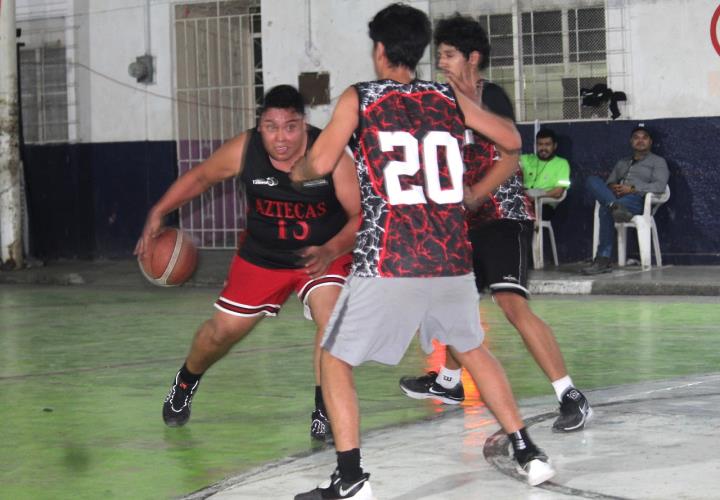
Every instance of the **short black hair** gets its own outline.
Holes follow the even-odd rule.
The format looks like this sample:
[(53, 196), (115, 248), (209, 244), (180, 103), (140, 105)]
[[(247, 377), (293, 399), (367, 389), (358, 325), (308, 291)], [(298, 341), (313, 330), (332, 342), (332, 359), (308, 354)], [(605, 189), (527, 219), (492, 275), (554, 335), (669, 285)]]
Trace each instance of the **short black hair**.
[(434, 33), (434, 40), (436, 48), (443, 43), (451, 46), (462, 52), (467, 59), (473, 51), (479, 52), (480, 56), (479, 69), (483, 69), (488, 66), (491, 46), (487, 35), (480, 23), (473, 18), (456, 13), (452, 16), (441, 20), (437, 22)]
[(390, 63), (394, 66), (404, 66), (414, 71), (431, 39), (431, 25), (429, 19), (425, 13), (408, 5), (395, 3), (379, 11), (369, 24), (369, 35), (374, 43), (382, 42), (385, 48), (386, 55)]
[(553, 142), (553, 143), (557, 144), (558, 142), (556, 134), (553, 130), (546, 128), (542, 128), (537, 132), (536, 137), (536, 141), (537, 139), (546, 138), (551, 138)]
[(292, 109), (296, 111), (301, 115), (305, 115), (305, 106), (303, 97), (297, 89), (290, 85), (279, 85), (272, 88), (265, 94), (262, 105), (258, 111), (258, 116), (260, 116), (266, 111), (271, 108), (284, 109)]

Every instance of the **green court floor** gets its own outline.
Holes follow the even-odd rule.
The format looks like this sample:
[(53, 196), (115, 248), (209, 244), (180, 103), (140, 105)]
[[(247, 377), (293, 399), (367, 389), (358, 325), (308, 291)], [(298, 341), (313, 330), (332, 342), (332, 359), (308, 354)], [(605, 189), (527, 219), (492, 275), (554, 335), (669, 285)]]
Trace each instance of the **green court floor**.
[[(184, 428), (166, 429), (161, 418), (161, 404), (174, 374), (181, 364), (196, 326), (212, 312), (215, 289), (120, 289), (80, 287), (0, 286), (0, 421), (4, 425), (0, 451), (0, 499), (52, 499), (105, 498), (154, 499), (181, 496), (268, 461), (311, 450), (308, 428), (313, 399), (311, 363), (313, 324), (303, 319), (296, 299), (292, 298), (278, 318), (268, 320), (205, 376), (194, 401), (192, 421)], [(552, 325), (561, 344), (573, 379), (583, 389), (717, 371), (720, 359), (720, 300), (716, 298), (542, 297), (533, 300), (534, 309)], [(425, 418), (439, 410), (436, 405), (403, 398), (397, 387), (398, 377), (435, 367), (436, 358), (427, 359), (414, 343), (399, 367), (368, 365), (356, 370), (365, 430)], [(481, 303), (490, 347), (505, 365), (517, 398), (551, 394), (551, 388), (495, 305), (486, 298)]]

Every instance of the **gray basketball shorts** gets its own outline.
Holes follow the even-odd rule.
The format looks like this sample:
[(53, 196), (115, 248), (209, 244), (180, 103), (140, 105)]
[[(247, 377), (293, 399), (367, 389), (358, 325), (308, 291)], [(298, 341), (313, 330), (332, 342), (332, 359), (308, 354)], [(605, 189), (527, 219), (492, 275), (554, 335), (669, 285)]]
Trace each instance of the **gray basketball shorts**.
[(328, 324), (322, 342), (322, 347), (338, 358), (355, 367), (370, 360), (390, 365), (399, 363), (406, 351), (415, 333), (419, 331), (421, 347), (427, 354), (433, 351), (432, 338), (453, 347), (459, 352), (465, 352), (481, 345), (484, 335), (480, 322), (477, 291), (473, 274), (458, 276), (422, 278), (367, 278), (352, 276), (348, 279), (339, 297)]

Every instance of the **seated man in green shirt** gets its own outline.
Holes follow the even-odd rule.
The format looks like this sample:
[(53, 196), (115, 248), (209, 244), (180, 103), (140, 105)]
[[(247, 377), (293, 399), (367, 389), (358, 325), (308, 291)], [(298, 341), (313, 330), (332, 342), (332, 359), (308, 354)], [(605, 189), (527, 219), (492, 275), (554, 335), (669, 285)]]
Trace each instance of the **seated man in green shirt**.
[[(536, 154), (522, 154), (520, 159), (523, 175), (523, 181), (527, 194), (535, 198), (540, 196), (560, 199), (570, 184), (570, 170), (569, 163), (565, 159), (555, 155), (558, 146), (556, 134), (551, 129), (541, 128), (536, 135)], [(554, 212), (554, 208), (548, 206), (543, 209), (543, 220), (549, 220)]]

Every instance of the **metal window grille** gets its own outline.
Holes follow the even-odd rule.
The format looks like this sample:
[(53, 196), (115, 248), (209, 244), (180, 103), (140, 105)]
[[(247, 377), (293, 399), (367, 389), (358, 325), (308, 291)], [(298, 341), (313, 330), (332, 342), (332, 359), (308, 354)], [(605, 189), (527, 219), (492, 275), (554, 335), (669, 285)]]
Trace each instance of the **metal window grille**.
[[(229, 0), (175, 5), (175, 47), (177, 134), (179, 173), (183, 174), (209, 157), (222, 143), (255, 125), (257, 108), (263, 97), (261, 22), (259, 0)], [(245, 227), (244, 195), (235, 180), (228, 180), (214, 186), (204, 194), (180, 209), (180, 226), (189, 232), (202, 248), (236, 248), (238, 241), (238, 235)]]
[(68, 95), (66, 53), (65, 47), (58, 45), (33, 48), (20, 48), (20, 63), (21, 101), (23, 121), (23, 135), (26, 143), (35, 143), (67, 142), (68, 138)]
[(430, 3), (431, 17), (435, 19), (449, 16), (456, 12), (473, 17), (485, 28), (491, 43), (491, 57), (485, 74), (488, 79), (503, 87), (515, 105), (518, 121), (607, 118), (607, 107), (585, 108), (581, 105), (580, 88), (592, 88), (595, 84), (608, 82), (608, 54), (607, 41), (609, 34), (606, 20), (607, 12), (606, 3), (578, 0), (558, 8), (558, 2), (543, 0), (522, 0), (516, 3), (517, 11), (494, 12), (500, 3), (487, 0), (438, 0)]

